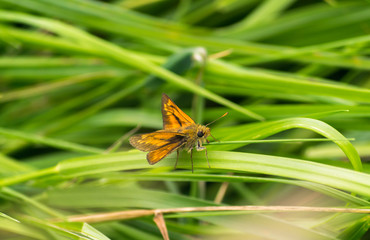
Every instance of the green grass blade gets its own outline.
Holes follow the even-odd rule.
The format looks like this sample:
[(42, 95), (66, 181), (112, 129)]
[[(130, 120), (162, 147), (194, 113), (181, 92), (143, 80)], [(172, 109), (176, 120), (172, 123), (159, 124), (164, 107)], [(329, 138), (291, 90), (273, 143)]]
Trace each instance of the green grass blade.
[[(292, 118), (282, 120), (243, 126), (220, 129), (216, 129), (212, 132), (222, 141), (234, 140), (238, 139), (238, 141), (243, 140), (260, 139), (291, 128), (302, 128), (307, 129), (333, 140), (342, 150), (348, 158), (355, 169), (361, 171), (362, 167), (361, 160), (356, 150), (350, 142), (339, 132), (328, 124), (318, 120), (306, 118)], [(244, 145), (227, 145), (209, 146), (209, 149), (226, 150), (235, 149)]]
[(26, 133), (14, 130), (2, 128), (0, 128), (0, 134), (8, 137), (21, 139), (24, 140), (29, 141), (33, 143), (42, 144), (53, 147), (70, 151), (74, 151), (88, 153), (92, 153), (94, 154), (99, 153), (103, 153), (104, 150), (88, 146), (84, 146), (79, 144), (68, 142), (61, 140), (53, 139), (34, 134)]
[(360, 198), (324, 185), (311, 182), (301, 181), (279, 178), (257, 177), (243, 176), (235, 175), (228, 175), (205, 173), (197, 173), (191, 174), (185, 173), (178, 171), (179, 172), (159, 173), (134, 173), (128, 174), (128, 173), (117, 175), (110, 176), (105, 173), (103, 176), (113, 181), (131, 179), (150, 182), (153, 181), (160, 181), (164, 179), (167, 181), (176, 181), (185, 182), (189, 181), (220, 182), (237, 182), (260, 183), (279, 183), (293, 185), (298, 186), (322, 193), (335, 198), (354, 204), (361, 206), (365, 206), (369, 205), (369, 201)]
[(289, 76), (287, 75), (282, 75), (275, 73), (242, 68), (237, 66), (214, 61), (209, 67), (211, 74), (217, 74), (217, 76), (226, 79), (233, 79), (238, 82), (244, 85), (244, 87), (269, 88), (274, 87), (275, 91), (279, 91), (289, 93), (296, 93), (318, 95), (334, 97), (355, 101), (363, 102), (365, 103), (370, 101), (370, 90), (342, 84), (335, 84), (318, 79), (314, 81), (300, 77)]
[[(212, 169), (252, 172), (292, 178), (320, 183), (329, 186), (340, 189), (357, 193), (365, 196), (369, 196), (370, 191), (370, 186), (368, 181), (369, 175), (354, 171), (306, 161), (272, 156), (233, 152), (229, 152), (209, 151), (209, 158)], [(150, 167), (145, 160), (145, 154), (134, 152), (110, 154), (102, 156), (95, 156), (78, 158), (60, 162), (57, 167), (61, 174), (69, 177), (100, 173), (111, 171), (127, 170), (131, 169), (146, 168)], [(195, 168), (208, 168), (205, 158), (202, 153), (197, 153), (193, 155)], [(168, 166), (173, 167), (175, 158), (172, 157), (157, 164), (160, 166)], [(179, 168), (185, 167), (189, 168), (188, 162), (184, 163), (181, 157), (179, 163)]]
[(11, 13), (8, 11), (0, 11), (0, 19), (14, 21), (22, 22), (44, 28), (76, 41), (79, 44), (83, 43), (91, 48), (96, 48), (108, 58), (131, 66), (142, 70), (146, 72), (152, 73), (179, 87), (203, 96), (211, 100), (235, 110), (258, 120), (263, 120), (264, 118), (228, 100), (205, 89), (200, 87), (193, 83), (171, 72), (152, 63), (130, 51), (109, 43), (103, 40), (93, 36), (87, 33), (62, 23), (49, 19), (43, 18), (39, 18), (20, 13)]

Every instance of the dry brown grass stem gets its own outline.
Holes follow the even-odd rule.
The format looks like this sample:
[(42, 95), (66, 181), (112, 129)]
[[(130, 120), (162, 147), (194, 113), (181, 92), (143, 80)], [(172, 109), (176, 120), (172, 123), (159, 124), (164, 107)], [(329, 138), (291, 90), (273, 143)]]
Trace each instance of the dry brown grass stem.
[(77, 215), (68, 217), (67, 220), (71, 222), (87, 222), (89, 223), (119, 220), (137, 218), (141, 217), (146, 216), (154, 215), (159, 213), (163, 214), (176, 213), (199, 212), (218, 211), (226, 211), (267, 212), (324, 212), (347, 213), (353, 213), (370, 214), (370, 209), (350, 208), (338, 208), (316, 207), (292, 206), (211, 206), (207, 207), (191, 207), (175, 208), (161, 209), (143, 210), (145, 209), (137, 210), (131, 210), (112, 212), (82, 215)]

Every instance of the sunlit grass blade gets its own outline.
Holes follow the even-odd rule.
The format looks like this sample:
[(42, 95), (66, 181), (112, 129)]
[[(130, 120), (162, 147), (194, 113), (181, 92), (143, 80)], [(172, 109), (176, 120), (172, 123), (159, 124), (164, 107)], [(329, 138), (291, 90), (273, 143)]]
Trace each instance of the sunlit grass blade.
[(85, 223), (53, 223), (39, 219), (29, 217), (23, 218), (23, 222), (27, 223), (32, 226), (38, 227), (44, 230), (52, 231), (53, 233), (58, 234), (65, 237), (69, 239), (78, 240), (82, 239), (85, 240), (105, 240), (109, 239), (97, 230)]
[(97, 153), (102, 153), (105, 151), (94, 147), (86, 146), (61, 140), (44, 137), (40, 135), (32, 134), (10, 129), (0, 128), (0, 134), (8, 137), (21, 139), (24, 140), (29, 141), (33, 143), (42, 144), (66, 150), (73, 151), (96, 154)]
[[(221, 152), (209, 151), (209, 158), (213, 169), (241, 171), (260, 173), (293, 178), (324, 184), (336, 188), (357, 193), (368, 197), (370, 186), (366, 180), (369, 176), (366, 174), (344, 169), (306, 161), (263, 155), (232, 152)], [(145, 155), (141, 153), (131, 152), (127, 153), (110, 154), (99, 156), (83, 157), (60, 162), (55, 169), (45, 170), (39, 173), (37, 172), (1, 180), (0, 185), (4, 186), (6, 185), (18, 183), (37, 176), (41, 177), (52, 172), (56, 171), (64, 177), (74, 177), (103, 172), (145, 168), (149, 167), (145, 160)], [(193, 156), (195, 159), (195, 168), (208, 168), (203, 155), (198, 153)], [(158, 166), (173, 166), (173, 162), (168, 160), (159, 163)], [(190, 167), (181, 160), (178, 167)]]
[(256, 177), (236, 175), (237, 174), (231, 175), (218, 174), (206, 173), (198, 173), (190, 174), (178, 171), (179, 172), (157, 173), (146, 172), (144, 173), (127, 173), (118, 175), (114, 175), (110, 176), (106, 174), (103, 175), (110, 180), (115, 181), (119, 180), (124, 181), (128, 179), (131, 179), (150, 182), (163, 180), (170, 181), (176, 181), (185, 182), (189, 181), (222, 182), (232, 182), (265, 183), (279, 183), (293, 185), (298, 186), (322, 193), (347, 202), (361, 206), (365, 206), (369, 205), (369, 202), (365, 200), (347, 193), (335, 189), (324, 185), (311, 182), (294, 180), (281, 178)]
[(20, 236), (26, 238), (32, 238), (37, 239), (48, 240), (41, 230), (37, 229), (34, 228), (23, 223), (23, 219), (20, 219), (21, 222), (19, 223), (15, 221), (2, 218), (0, 218), (0, 229), (5, 232), (9, 234), (10, 233), (17, 234), (17, 236)]
[(20, 221), (12, 217), (8, 216), (8, 215), (1, 212), (0, 213), (0, 217), (5, 218), (12, 221), (19, 223), (20, 223)]
[(210, 77), (216, 74), (218, 78), (229, 79), (233, 79), (233, 81), (238, 81), (240, 86), (247, 88), (254, 87), (258, 89), (271, 89), (272, 87), (277, 91), (289, 93), (300, 93), (306, 95), (312, 94), (313, 95), (318, 95), (334, 97), (353, 101), (366, 102), (370, 102), (370, 90), (353, 86), (335, 83), (335, 84), (323, 79), (317, 79), (317, 81), (313, 81), (308, 78), (304, 78), (290, 75), (284, 75), (268, 71), (269, 72), (243, 68), (238, 66), (225, 63), (215, 59), (209, 66)]
[(11, 92), (0, 93), (0, 102), (4, 102), (9, 101), (26, 98), (37, 95), (46, 94), (60, 89), (67, 86), (84, 82), (96, 80), (100, 79), (111, 78), (117, 75), (112, 72), (99, 72), (101, 73), (86, 74), (65, 79), (62, 79), (54, 81), (53, 82), (28, 88), (16, 90)]

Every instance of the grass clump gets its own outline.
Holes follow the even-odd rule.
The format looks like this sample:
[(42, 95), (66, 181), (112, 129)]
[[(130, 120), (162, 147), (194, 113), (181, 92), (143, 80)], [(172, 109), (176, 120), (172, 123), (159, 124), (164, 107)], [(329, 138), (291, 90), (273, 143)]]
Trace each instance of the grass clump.
[[(1, 198), (0, 239), (190, 239), (197, 237), (204, 239), (337, 239), (366, 239), (369, 235), (370, 169), (369, 165), (370, 145), (369, 35), (367, 29), (370, 16), (370, 5), (365, 1), (269, 1), (138, 1), (42, 0), (22, 1), (0, 0), (0, 52), (0, 174)], [(220, 140), (207, 145), (210, 169), (203, 152), (193, 153), (195, 173), (191, 173), (190, 156), (181, 152), (177, 171), (172, 170), (177, 157), (173, 154), (154, 166), (148, 164), (143, 153), (132, 149), (127, 139), (139, 124), (142, 133), (162, 129), (160, 99), (163, 91), (198, 123), (209, 123), (225, 112), (230, 114), (210, 127), (213, 135)]]

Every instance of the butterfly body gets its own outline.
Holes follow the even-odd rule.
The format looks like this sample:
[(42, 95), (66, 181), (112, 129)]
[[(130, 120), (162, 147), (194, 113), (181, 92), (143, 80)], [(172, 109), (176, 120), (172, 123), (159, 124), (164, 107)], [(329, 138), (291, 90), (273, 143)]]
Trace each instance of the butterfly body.
[(206, 149), (202, 145), (206, 140), (207, 142), (207, 138), (210, 134), (210, 129), (207, 127), (203, 125), (197, 124), (193, 124), (191, 125), (177, 129), (176, 132), (184, 135), (185, 140), (183, 146), (182, 144), (181, 149), (185, 149), (189, 152), (195, 147), (198, 151)]
[[(197, 124), (187, 115), (164, 93), (162, 96), (162, 107), (163, 129), (150, 133), (135, 135), (130, 138), (130, 144), (139, 150), (148, 152), (147, 157), (149, 164), (154, 164), (161, 160), (168, 155), (176, 150), (177, 152), (177, 159), (178, 161), (179, 150), (184, 149), (191, 153), (191, 161), (192, 159), (192, 151), (195, 146), (197, 151), (205, 150), (207, 149), (201, 145), (206, 141), (208, 142), (207, 137), (211, 135), (210, 130), (206, 125)], [(207, 150), (206, 155), (207, 157)]]

